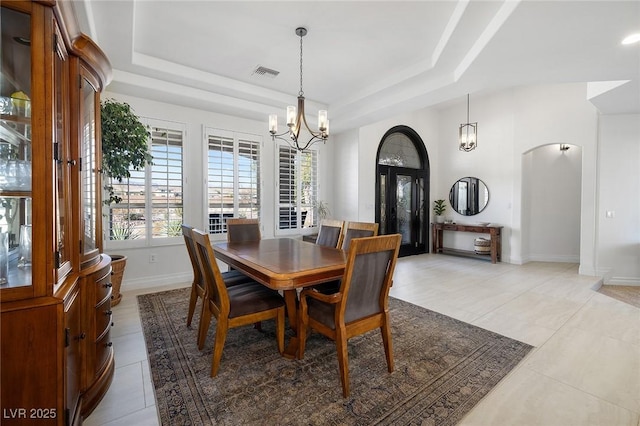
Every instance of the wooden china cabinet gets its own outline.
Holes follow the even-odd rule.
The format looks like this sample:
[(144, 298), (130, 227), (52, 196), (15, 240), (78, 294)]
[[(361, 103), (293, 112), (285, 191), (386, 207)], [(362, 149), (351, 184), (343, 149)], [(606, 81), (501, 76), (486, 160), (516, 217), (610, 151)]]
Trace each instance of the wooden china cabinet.
[(50, 1), (10, 1), (1, 3), (0, 148), (0, 424), (21, 424), (78, 425), (96, 406), (109, 387), (114, 374), (114, 357), (110, 337), (111, 322), (111, 259), (102, 253), (100, 157), (100, 93), (111, 77), (110, 63), (96, 44), (79, 32), (71, 2)]

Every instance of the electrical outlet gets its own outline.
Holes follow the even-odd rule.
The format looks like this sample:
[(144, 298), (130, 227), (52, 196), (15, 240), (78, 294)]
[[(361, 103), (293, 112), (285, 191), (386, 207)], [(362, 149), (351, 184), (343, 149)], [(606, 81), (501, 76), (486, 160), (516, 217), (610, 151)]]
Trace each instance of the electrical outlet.
[(157, 255), (155, 254), (150, 254), (149, 257), (149, 263), (156, 263), (157, 261)]

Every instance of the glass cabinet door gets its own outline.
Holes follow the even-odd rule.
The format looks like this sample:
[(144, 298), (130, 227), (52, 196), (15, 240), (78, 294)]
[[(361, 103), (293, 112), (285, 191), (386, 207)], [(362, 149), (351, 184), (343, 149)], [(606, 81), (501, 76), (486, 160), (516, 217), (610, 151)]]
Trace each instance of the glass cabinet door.
[(62, 42), (62, 36), (56, 27), (56, 46), (54, 58), (54, 79), (56, 83), (54, 87), (55, 92), (54, 107), (54, 136), (55, 186), (56, 245), (54, 249), (54, 259), (57, 271), (56, 283), (60, 283), (71, 268), (70, 237), (70, 214), (71, 210), (70, 189), (70, 168), (76, 164), (71, 158), (69, 142), (68, 117), (69, 108), (68, 104), (69, 80), (69, 64), (67, 52)]
[(32, 139), (31, 112), (31, 18), (29, 14), (3, 7), (0, 12), (2, 40), (2, 56), (0, 76), (0, 289), (31, 286), (32, 238)]
[(90, 73), (81, 68), (80, 109), (80, 121), (81, 143), (80, 152), (82, 165), (80, 173), (82, 227), (82, 248), (81, 252), (84, 260), (91, 258), (98, 251), (99, 220), (98, 216), (100, 212), (97, 204), (98, 182), (97, 175), (98, 163), (96, 144), (96, 123), (99, 112), (97, 82)]

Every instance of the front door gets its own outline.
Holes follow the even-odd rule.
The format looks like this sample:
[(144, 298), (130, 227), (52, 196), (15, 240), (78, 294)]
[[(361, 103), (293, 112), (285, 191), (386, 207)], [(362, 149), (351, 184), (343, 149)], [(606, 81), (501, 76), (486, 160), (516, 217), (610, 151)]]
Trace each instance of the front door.
[(382, 181), (389, 182), (384, 195), (387, 200), (383, 205), (385, 211), (381, 213), (380, 234), (389, 234), (398, 233), (402, 235), (400, 252), (400, 256), (422, 253), (426, 252), (424, 210), (424, 179), (417, 170), (393, 167), (388, 167), (385, 171), (385, 176), (380, 176)]
[(415, 132), (406, 126), (399, 126), (390, 130), (382, 140), (378, 155), (376, 199), (376, 221), (380, 224), (379, 233), (383, 235), (398, 233), (402, 236), (400, 251), (400, 256), (423, 253), (427, 253), (428, 241), (428, 213), (427, 209), (428, 191), (428, 161), (423, 143)]

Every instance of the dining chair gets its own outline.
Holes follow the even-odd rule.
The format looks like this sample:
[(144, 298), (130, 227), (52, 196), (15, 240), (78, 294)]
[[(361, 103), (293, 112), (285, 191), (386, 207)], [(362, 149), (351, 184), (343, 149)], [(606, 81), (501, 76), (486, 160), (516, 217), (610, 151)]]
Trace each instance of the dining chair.
[[(182, 231), (193, 271), (193, 279), (189, 304), (187, 322), (187, 326), (191, 325), (192, 320), (198, 298), (202, 298), (204, 301), (205, 289), (195, 249), (195, 244), (193, 240), (193, 227), (182, 223)], [(222, 272), (222, 277), (227, 287), (245, 282), (252, 281), (249, 277), (237, 271)]]
[(258, 219), (236, 218), (226, 218), (227, 234), (227, 242), (233, 242), (256, 241), (261, 239), (261, 234)]
[(340, 240), (342, 236), (345, 222), (341, 220), (327, 219), (323, 219), (320, 224), (320, 226), (316, 241), (316, 244), (329, 247), (339, 248)]
[[(257, 241), (261, 239), (261, 233), (258, 219), (246, 218), (226, 218), (227, 232), (227, 241), (231, 243), (236, 242)], [(255, 328), (261, 331), (261, 324), (259, 321), (255, 323)], [(236, 271), (230, 266), (228, 266), (228, 271), (231, 272)]]
[[(357, 238), (377, 236), (379, 223), (357, 222), (349, 222), (345, 224), (342, 234), (341, 239), (338, 243), (338, 247), (344, 251), (348, 251), (351, 240)], [(336, 280), (314, 285), (313, 287), (321, 293), (329, 294), (327, 293), (335, 293), (341, 284), (340, 280)]]
[(224, 283), (207, 233), (194, 229), (193, 234), (198, 259), (206, 289), (205, 294), (205, 308), (200, 319), (198, 342), (199, 349), (203, 349), (212, 315), (216, 320), (216, 326), (212, 359), (211, 378), (217, 375), (228, 330), (232, 328), (239, 327), (270, 319), (275, 319), (276, 325), (276, 338), (278, 351), (282, 355), (284, 348), (285, 302), (282, 296), (276, 291), (270, 289), (255, 281), (247, 282), (228, 287)]
[(380, 329), (389, 373), (393, 371), (394, 366), (391, 331), (388, 307), (388, 296), (394, 270), (398, 256), (401, 238), (399, 234), (353, 239), (350, 245), (345, 271), (339, 290), (332, 294), (324, 294), (313, 288), (304, 289), (300, 295), (300, 307), (298, 321), (298, 353), (301, 360), (304, 356), (308, 328), (313, 329), (336, 342), (340, 377), (342, 384), (343, 396), (348, 398), (350, 390), (347, 340), (353, 337), (375, 329)]
[(348, 222), (345, 227), (342, 240), (340, 244), (340, 248), (345, 251), (348, 251), (350, 243), (353, 238), (358, 238), (375, 236), (379, 235), (378, 234), (379, 223), (357, 222)]

